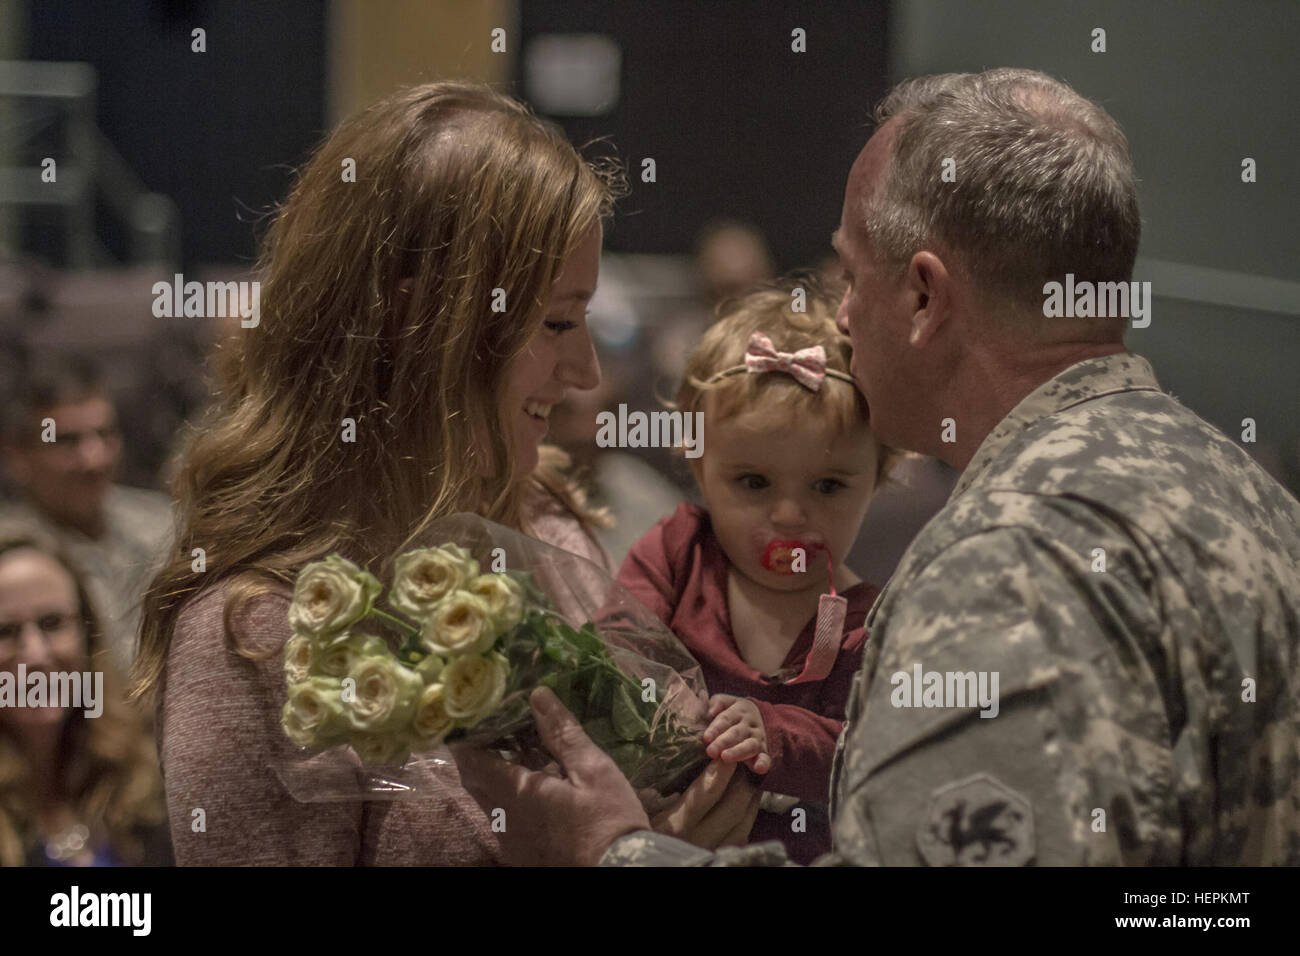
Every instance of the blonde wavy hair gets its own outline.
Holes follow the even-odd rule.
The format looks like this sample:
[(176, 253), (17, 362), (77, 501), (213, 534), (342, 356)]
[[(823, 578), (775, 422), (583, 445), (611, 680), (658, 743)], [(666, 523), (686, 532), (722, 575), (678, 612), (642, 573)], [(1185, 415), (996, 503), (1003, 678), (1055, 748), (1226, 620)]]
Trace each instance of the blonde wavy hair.
[[(133, 670), (132, 697), (152, 696), (163, 670), (176, 618), (184, 602), (210, 583), (237, 576), (225, 609), (228, 634), (239, 607), (333, 550), (364, 564), (381, 563), (434, 519), (466, 510), (524, 531), (537, 494), (576, 514), (588, 529), (601, 518), (586, 508), (582, 492), (562, 474), (568, 457), (545, 446), (531, 480), (516, 481), (512, 429), (505, 414), (506, 371), (541, 326), (546, 300), (563, 263), (591, 228), (609, 216), (623, 183), (613, 164), (589, 164), (559, 131), (513, 100), (478, 84), (439, 82), (403, 89), (343, 123), (309, 160), (271, 226), (258, 264), (262, 288), (261, 324), (238, 335), (218, 357), (218, 401), (188, 441), (173, 488), (179, 507), (177, 548), (144, 597), (140, 651)], [(355, 422), (355, 442), (340, 441), (344, 418)], [(496, 290), (504, 290), (507, 311), (493, 311)], [(195, 548), (203, 548), (206, 570), (194, 570)]]
[[(167, 818), (154, 741), (147, 719), (127, 703), (117, 673), (108, 665), (104, 634), (78, 567), (39, 529), (20, 523), (6, 522), (0, 529), (0, 560), (18, 550), (33, 550), (55, 560), (74, 581), (89, 667), (103, 670), (103, 710), (99, 717), (89, 720), (81, 709), (74, 709), (65, 719), (58, 745), (58, 764), (62, 788), (70, 799), (74, 816), (88, 825), (95, 837), (106, 837), (119, 857), (128, 864), (142, 863), (146, 845), (139, 833), (142, 828), (161, 827)], [(34, 832), (39, 810), (38, 793), (27, 762), (16, 742), (0, 729), (0, 867), (22, 866)]]
[[(819, 345), (826, 351), (826, 367), (850, 376), (851, 340), (837, 329), (835, 317), (842, 295), (812, 274), (794, 274), (742, 296), (722, 302), (716, 310), (716, 319), (690, 354), (673, 407), (688, 413), (702, 410), (707, 394), (715, 396), (710, 410), (719, 422), (749, 411), (765, 412), (782, 421), (825, 420), (839, 433), (870, 420), (865, 399), (853, 383), (828, 375), (817, 392), (806, 388), (789, 375), (776, 373), (719, 375), (730, 368), (743, 367), (750, 336), (757, 331), (767, 336), (777, 351), (792, 352)], [(883, 485), (905, 454), (880, 443), (876, 484)], [(804, 311), (794, 311), (795, 295), (802, 290)]]

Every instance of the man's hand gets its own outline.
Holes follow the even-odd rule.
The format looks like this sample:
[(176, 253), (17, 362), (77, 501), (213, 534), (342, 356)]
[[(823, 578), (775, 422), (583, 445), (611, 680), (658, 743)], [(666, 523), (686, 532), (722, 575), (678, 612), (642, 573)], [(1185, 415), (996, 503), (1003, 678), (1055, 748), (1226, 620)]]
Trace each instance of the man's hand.
[(655, 815), (652, 825), (656, 831), (680, 838), (702, 848), (714, 850), (723, 845), (741, 846), (747, 842), (759, 809), (761, 793), (745, 773), (737, 772), (737, 764), (712, 761), (685, 792), (676, 798), (669, 808)]
[(505, 810), (505, 829), (499, 836), (506, 862), (521, 865), (595, 865), (617, 837), (651, 826), (633, 789), (611, 758), (590, 741), (577, 720), (548, 688), (537, 688), (529, 697), (542, 743), (563, 768), (566, 778), (512, 764), (491, 753), (466, 747), (453, 749), (463, 785), (490, 818), (497, 809)]
[(702, 738), (708, 744), (707, 753), (710, 758), (727, 762), (745, 762), (755, 773), (764, 774), (771, 769), (772, 761), (768, 753), (764, 727), (758, 707), (751, 700), (717, 693), (710, 698), (708, 716), (711, 721)]

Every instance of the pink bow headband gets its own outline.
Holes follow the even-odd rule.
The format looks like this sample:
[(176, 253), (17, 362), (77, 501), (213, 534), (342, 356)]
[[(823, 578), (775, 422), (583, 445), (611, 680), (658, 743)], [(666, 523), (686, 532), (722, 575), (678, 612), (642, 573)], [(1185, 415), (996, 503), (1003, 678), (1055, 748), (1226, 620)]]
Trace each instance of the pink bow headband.
[(790, 375), (802, 385), (812, 391), (819, 391), (824, 379), (828, 376), (853, 384), (854, 380), (851, 376), (837, 370), (826, 368), (825, 349), (820, 344), (790, 353), (777, 351), (769, 337), (759, 332), (754, 332), (750, 338), (744, 359), (746, 364), (732, 367), (714, 375), (709, 381), (740, 373), (782, 372)]

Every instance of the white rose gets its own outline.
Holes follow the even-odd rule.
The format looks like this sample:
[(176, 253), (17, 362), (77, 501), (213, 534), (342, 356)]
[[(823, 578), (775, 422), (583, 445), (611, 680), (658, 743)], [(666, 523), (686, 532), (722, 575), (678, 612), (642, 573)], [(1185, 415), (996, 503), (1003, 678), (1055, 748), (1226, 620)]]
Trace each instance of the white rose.
[(344, 630), (370, 612), (375, 598), (382, 589), (379, 580), (338, 555), (331, 555), (325, 561), (310, 563), (298, 575), (288, 619), (294, 631), (317, 638), (328, 638)]
[(520, 623), (523, 613), (523, 592), (519, 585), (506, 574), (481, 574), (467, 583), (465, 590), (479, 597), (484, 601), (493, 620), (497, 635), (509, 632)]
[(419, 695), (424, 687), (423, 679), (391, 656), (358, 658), (348, 675), (355, 683), (352, 701), (345, 702), (347, 716), (352, 729), (361, 733), (374, 734), (400, 727), (409, 719)]
[(509, 666), (504, 657), (494, 652), (485, 657), (467, 656), (454, 658), (443, 671), (444, 705), (447, 714), (461, 726), (472, 727), (494, 711), (503, 699), (509, 675)]
[(432, 654), (427, 654), (414, 666), (414, 671), (420, 675), (427, 685), (437, 682), (446, 662), (439, 656)]
[(306, 680), (309, 676), (314, 660), (313, 646), (309, 638), (302, 635), (294, 635), (286, 643), (284, 647), (284, 667), (286, 676), (289, 683), (293, 684)]
[(326, 676), (342, 678), (348, 675), (359, 660), (364, 657), (387, 657), (389, 652), (386, 644), (377, 637), (361, 634), (351, 634), (341, 639), (335, 638), (328, 646), (318, 649), (315, 656), (315, 666), (318, 673)]
[(394, 608), (417, 619), (426, 618), (443, 598), (461, 587), (479, 572), (478, 564), (466, 550), (454, 544), (448, 544), (438, 548), (427, 548), (410, 551), (398, 557), (395, 563), (393, 584), (388, 601)]
[(313, 677), (290, 686), (287, 700), (282, 712), (282, 726), (288, 736), (297, 746), (315, 749), (323, 749), (340, 738), (346, 729), (341, 682), (335, 679)]
[(410, 740), (403, 734), (366, 734), (358, 733), (349, 737), (349, 743), (365, 766), (402, 766), (409, 757)]
[(417, 705), (412, 722), (412, 730), (418, 737), (422, 746), (431, 747), (439, 744), (453, 727), (453, 722), (445, 707), (445, 686), (440, 683), (433, 683), (426, 687)]
[(463, 591), (456, 591), (442, 600), (426, 620), (420, 636), (427, 652), (438, 655), (473, 655), (487, 650), (495, 639), (492, 618), (485, 603), (481, 598)]

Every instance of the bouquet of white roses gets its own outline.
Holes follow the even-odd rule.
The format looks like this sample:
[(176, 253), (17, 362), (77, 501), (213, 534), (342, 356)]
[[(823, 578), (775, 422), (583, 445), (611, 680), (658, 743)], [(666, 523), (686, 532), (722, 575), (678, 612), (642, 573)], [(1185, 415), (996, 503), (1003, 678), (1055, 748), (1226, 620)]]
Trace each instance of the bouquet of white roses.
[[(661, 622), (600, 569), (581, 558), (472, 515), (458, 515), (435, 524), (423, 537), (437, 544), (406, 550), (392, 561), (392, 581), (384, 608), (379, 606), (383, 588), (376, 577), (336, 554), (305, 567), (298, 576), (289, 618), (293, 633), (284, 650), (288, 697), (281, 714), (284, 731), (295, 745), (317, 753), (347, 744), (366, 767), (421, 767), (439, 777), (446, 758), (410, 761), (447, 741), (464, 740), (522, 759), (539, 750), (527, 694), (538, 685), (550, 686), (637, 788), (667, 794), (685, 786), (706, 760), (702, 739), (707, 697), (697, 663)], [(426, 789), (410, 772), (388, 770), (384, 784), (363, 789), (388, 798)], [(303, 799), (348, 799), (338, 793), (321, 793), (322, 775), (313, 781), (298, 775), (299, 790), (313, 791)]]

